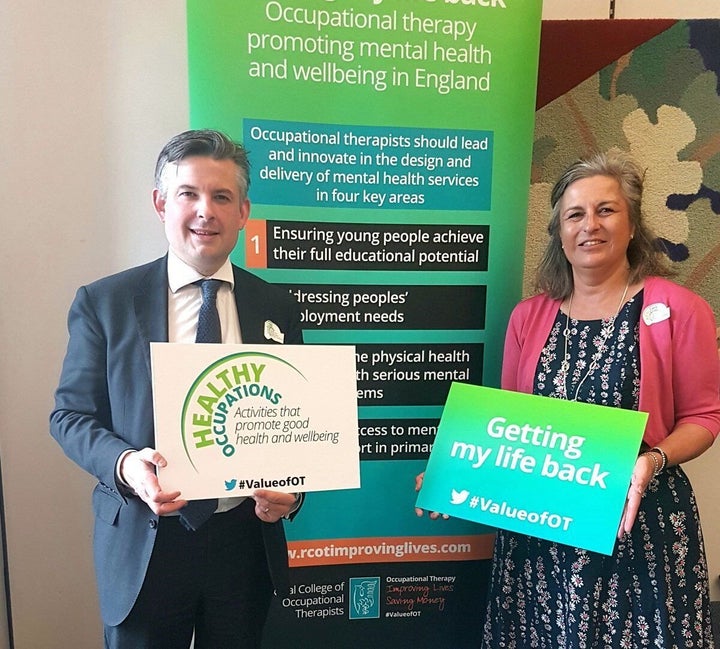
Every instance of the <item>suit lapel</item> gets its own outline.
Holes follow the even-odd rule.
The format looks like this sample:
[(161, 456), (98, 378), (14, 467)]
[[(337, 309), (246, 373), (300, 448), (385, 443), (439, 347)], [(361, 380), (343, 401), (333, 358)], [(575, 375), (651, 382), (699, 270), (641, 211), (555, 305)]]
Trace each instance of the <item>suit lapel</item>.
[(167, 257), (163, 257), (150, 265), (146, 273), (138, 284), (134, 298), (134, 306), (138, 327), (139, 335), (143, 342), (142, 347), (149, 373), (151, 372), (150, 353), (150, 342), (168, 342), (168, 291), (167, 268)]

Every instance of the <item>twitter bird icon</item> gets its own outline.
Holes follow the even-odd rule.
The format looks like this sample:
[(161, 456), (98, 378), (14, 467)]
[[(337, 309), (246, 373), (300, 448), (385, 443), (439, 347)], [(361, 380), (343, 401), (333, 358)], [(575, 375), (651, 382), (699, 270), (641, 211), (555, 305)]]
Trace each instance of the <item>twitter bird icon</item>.
[(451, 499), (451, 504), (455, 505), (459, 505), (465, 502), (469, 495), (469, 491), (467, 490), (458, 491), (452, 488)]

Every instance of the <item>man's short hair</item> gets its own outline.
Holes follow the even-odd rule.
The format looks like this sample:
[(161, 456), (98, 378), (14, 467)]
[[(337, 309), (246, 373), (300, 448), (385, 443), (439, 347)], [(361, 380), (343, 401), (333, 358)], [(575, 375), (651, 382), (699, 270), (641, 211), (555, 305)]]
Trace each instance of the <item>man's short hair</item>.
[(244, 146), (220, 131), (208, 129), (200, 130), (188, 130), (173, 137), (162, 149), (157, 160), (155, 170), (155, 186), (160, 192), (163, 197), (167, 197), (167, 186), (165, 174), (168, 164), (176, 163), (188, 157), (197, 156), (209, 157), (216, 160), (232, 160), (237, 168), (237, 179), (241, 200), (247, 197), (250, 182), (248, 157)]

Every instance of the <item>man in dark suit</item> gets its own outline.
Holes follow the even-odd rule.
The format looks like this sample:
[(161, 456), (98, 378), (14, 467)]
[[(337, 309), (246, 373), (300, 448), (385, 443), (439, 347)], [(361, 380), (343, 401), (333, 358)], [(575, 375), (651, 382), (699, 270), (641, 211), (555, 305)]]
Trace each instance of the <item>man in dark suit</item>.
[(223, 343), (302, 343), (299, 310), (290, 294), (231, 264), (228, 258), (249, 215), (249, 167), (245, 150), (220, 132), (204, 130), (185, 132), (168, 141), (157, 161), (153, 202), (170, 245), (166, 257), (80, 287), (68, 315), (69, 341), (51, 420), (51, 433), (69, 457), (99, 480), (93, 493), (95, 562), (106, 647), (114, 649), (188, 649), (194, 632), (196, 649), (259, 648), (262, 629), (273, 592), (286, 589), (287, 553), (282, 519), (291, 518), (300, 506), (300, 495), (257, 490), (251, 498), (221, 499), (211, 517), (194, 531), (184, 526), (183, 509), (188, 505), (179, 492), (164, 492), (155, 472), (167, 462), (155, 448), (149, 342), (194, 342), (202, 296), (196, 282), (209, 277), (223, 281), (216, 297)]

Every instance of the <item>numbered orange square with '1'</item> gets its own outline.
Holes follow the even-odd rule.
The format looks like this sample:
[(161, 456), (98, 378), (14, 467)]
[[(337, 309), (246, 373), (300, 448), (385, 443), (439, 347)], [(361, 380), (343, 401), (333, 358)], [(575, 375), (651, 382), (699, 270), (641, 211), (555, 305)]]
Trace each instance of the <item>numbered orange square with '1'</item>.
[(267, 248), (266, 221), (262, 220), (254, 220), (250, 219), (245, 226), (245, 242), (246, 264), (247, 268), (267, 268)]

